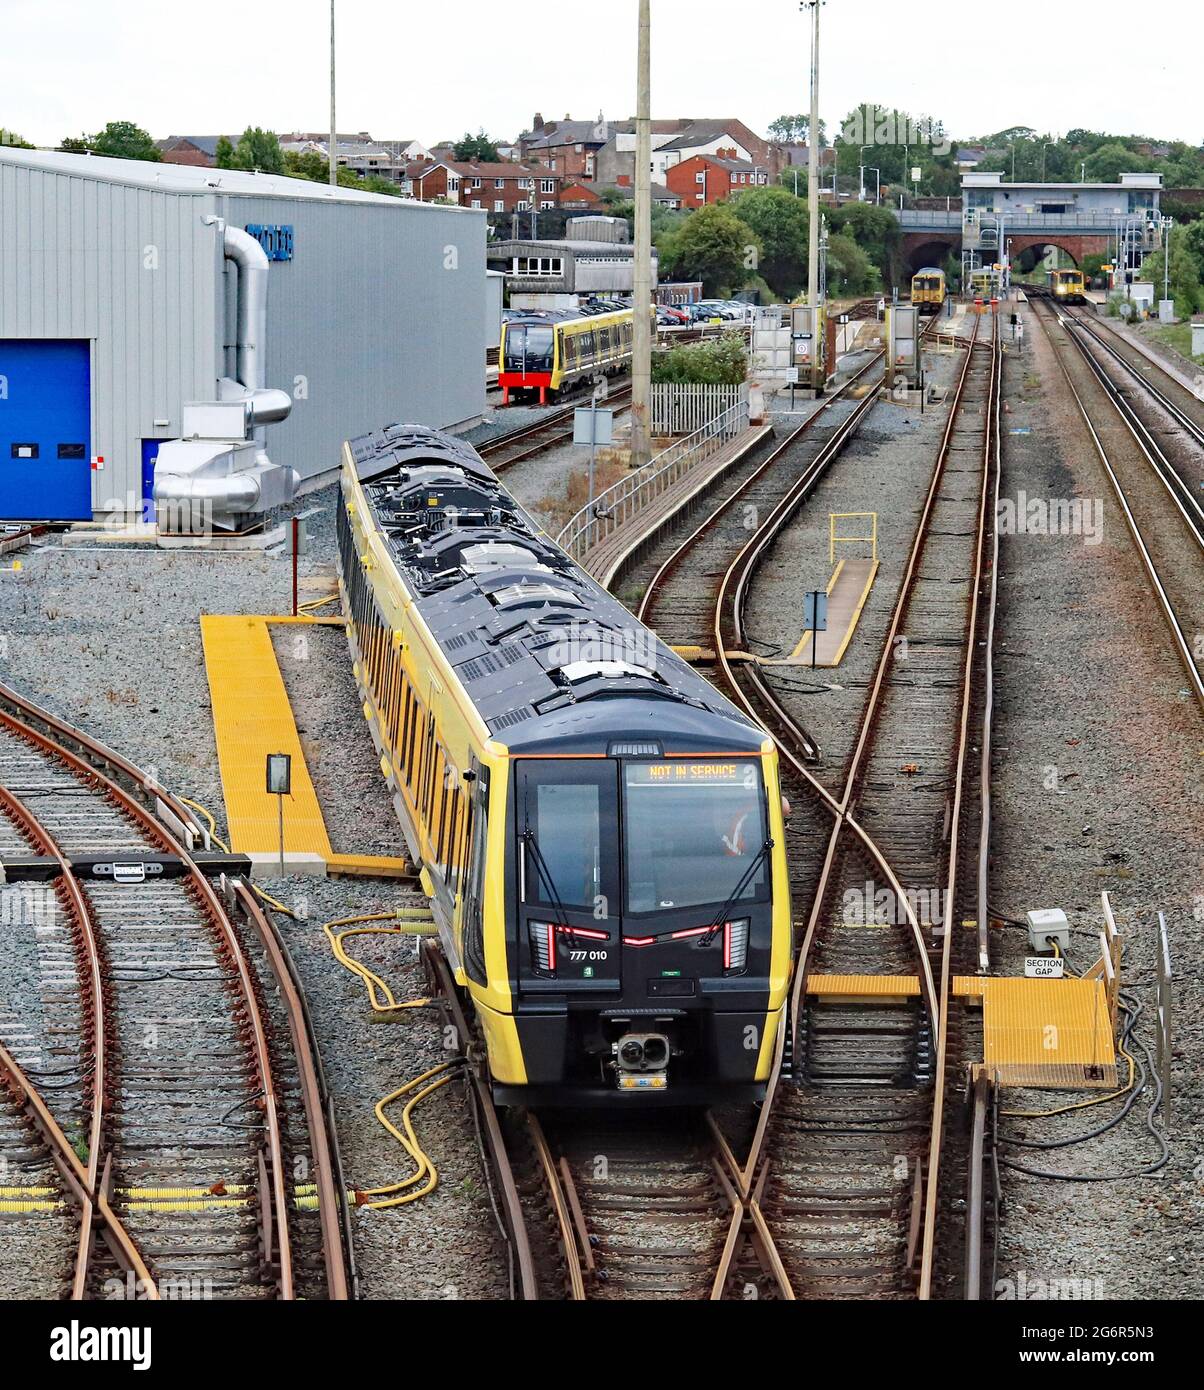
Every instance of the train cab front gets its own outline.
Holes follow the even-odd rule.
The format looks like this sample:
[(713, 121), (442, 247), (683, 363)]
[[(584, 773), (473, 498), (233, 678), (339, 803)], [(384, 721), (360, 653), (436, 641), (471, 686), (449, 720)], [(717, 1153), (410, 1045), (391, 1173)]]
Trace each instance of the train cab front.
[(540, 404), (545, 404), (552, 388), (555, 359), (555, 329), (552, 322), (513, 320), (505, 324), (500, 352), (498, 383), (503, 392), (503, 403), (508, 404), (513, 393), (538, 391)]
[(494, 1084), (503, 1103), (691, 1104), (758, 1099), (764, 1092), (781, 1015), (789, 953), (789, 914), (775, 769), (759, 753), (724, 756), (529, 757), (514, 761), (510, 824), (513, 888), (507, 895), (514, 1025), (526, 1075), (523, 1085)]

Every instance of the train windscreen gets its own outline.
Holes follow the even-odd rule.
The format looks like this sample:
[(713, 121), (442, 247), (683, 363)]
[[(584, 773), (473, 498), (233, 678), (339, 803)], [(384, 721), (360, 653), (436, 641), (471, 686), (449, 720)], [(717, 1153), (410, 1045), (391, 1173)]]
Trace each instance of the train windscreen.
[(507, 373), (538, 373), (551, 372), (553, 361), (554, 331), (551, 325), (541, 324), (509, 324), (506, 330), (505, 354), (503, 368)]
[(735, 895), (737, 901), (758, 900), (767, 892), (769, 864), (764, 849), (766, 838), (763, 786), (759, 764), (748, 759), (719, 762), (676, 759), (653, 763), (627, 763), (624, 768), (624, 828), (628, 911), (633, 913), (724, 904)]

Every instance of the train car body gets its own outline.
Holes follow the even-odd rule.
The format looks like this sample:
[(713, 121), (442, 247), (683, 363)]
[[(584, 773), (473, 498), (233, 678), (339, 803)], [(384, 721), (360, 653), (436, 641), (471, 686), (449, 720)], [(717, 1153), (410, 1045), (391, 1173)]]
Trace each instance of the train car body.
[(1054, 299), (1065, 303), (1082, 304), (1086, 302), (1086, 293), (1087, 285), (1085, 273), (1076, 269), (1055, 269), (1050, 272), (1050, 290)]
[(495, 1093), (502, 1103), (691, 1103), (756, 1098), (764, 1091), (783, 1017), (791, 951), (791, 922), (777, 758), (772, 741), (547, 539), (466, 443), (420, 426), (394, 426), (345, 445), (339, 518), (339, 568), (348, 639), (365, 713), (410, 855), (418, 866), (456, 982), (469, 994), (483, 1033)]
[(585, 316), (555, 313), (523, 315), (509, 319), (503, 326), (498, 382), (503, 392), (503, 403), (508, 403), (512, 392), (538, 392), (541, 405), (558, 392), (588, 378), (616, 373), (629, 367), (632, 350), (633, 313), (629, 310)]
[(946, 296), (946, 279), (943, 271), (935, 267), (923, 267), (913, 275), (911, 285), (911, 300), (913, 305), (917, 306), (922, 315), (929, 315), (941, 312)]

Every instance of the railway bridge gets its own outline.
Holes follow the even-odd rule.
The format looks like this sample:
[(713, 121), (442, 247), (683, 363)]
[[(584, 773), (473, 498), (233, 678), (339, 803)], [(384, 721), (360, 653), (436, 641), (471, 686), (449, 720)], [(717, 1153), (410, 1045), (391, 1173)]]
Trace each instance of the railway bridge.
[(896, 215), (902, 228), (901, 253), (909, 274), (926, 264), (942, 264), (950, 253), (968, 266), (987, 265), (1010, 256), (1012, 263), (1039, 258), (1050, 245), (1060, 248), (1078, 267), (1087, 255), (1115, 253), (1129, 268), (1136, 268), (1143, 257), (1160, 244), (1160, 174), (1122, 174), (1117, 184), (1004, 183), (1000, 173), (965, 174), (961, 208), (900, 210)]

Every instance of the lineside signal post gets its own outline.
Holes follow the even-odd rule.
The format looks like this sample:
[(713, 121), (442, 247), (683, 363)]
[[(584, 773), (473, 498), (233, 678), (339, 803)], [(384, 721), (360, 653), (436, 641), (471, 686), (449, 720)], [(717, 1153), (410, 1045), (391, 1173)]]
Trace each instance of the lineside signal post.
[(825, 590), (807, 591), (804, 597), (804, 617), (803, 630), (812, 632), (812, 670), (816, 665), (816, 650), (818, 633), (827, 630), (827, 616), (828, 596)]
[(279, 852), (279, 864), (281, 877), (285, 876), (283, 810), (284, 797), (291, 794), (291, 755), (286, 753), (274, 753), (266, 755), (266, 789), (268, 793), (276, 795), (278, 800)]

